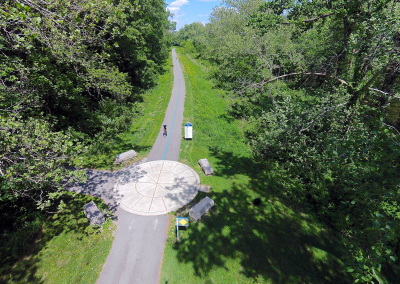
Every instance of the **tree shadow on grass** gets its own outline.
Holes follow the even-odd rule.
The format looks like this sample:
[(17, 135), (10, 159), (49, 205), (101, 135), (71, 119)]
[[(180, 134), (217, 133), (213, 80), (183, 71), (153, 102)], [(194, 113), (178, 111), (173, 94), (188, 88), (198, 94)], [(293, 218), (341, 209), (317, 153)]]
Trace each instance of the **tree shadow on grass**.
[(72, 232), (81, 234), (88, 235), (94, 232), (96, 227), (90, 226), (90, 223), (83, 211), (83, 206), (89, 202), (93, 201), (102, 213), (106, 213), (106, 217), (111, 217), (112, 213), (108, 211), (109, 209), (107, 205), (99, 198), (85, 195), (81, 194), (71, 193), (69, 192), (64, 195), (63, 200), (66, 204), (66, 208), (65, 208), (59, 213), (50, 216), (45, 224), (46, 235), (51, 238), (60, 234), (63, 232), (67, 233)]
[(210, 155), (217, 159), (217, 163), (212, 165), (216, 170), (214, 175), (219, 176), (225, 177), (225, 178), (233, 176), (233, 175), (242, 174), (249, 176), (251, 178), (258, 178), (260, 173), (260, 165), (256, 163), (252, 157), (240, 156), (232, 152), (222, 150), (217, 147), (209, 147)]
[(273, 178), (269, 175), (268, 171), (263, 164), (256, 162), (253, 157), (244, 156), (240, 156), (234, 153), (222, 150), (217, 147), (214, 147), (209, 149), (212, 156), (217, 159), (216, 164), (212, 164), (216, 168), (214, 175), (226, 178), (229, 178), (236, 175), (244, 175), (250, 177), (249, 188), (252, 193), (258, 197), (266, 196), (266, 195), (279, 198), (282, 203), (289, 207), (296, 207), (298, 210), (298, 205), (283, 194), (285, 190), (282, 185), (283, 184), (296, 188), (301, 186), (298, 181), (294, 180), (284, 172), (279, 172), (275, 169)]
[[(291, 206), (291, 202), (279, 194), (279, 182), (270, 180), (258, 171), (258, 166), (248, 157), (239, 157), (232, 153), (220, 151), (213, 149), (211, 154), (218, 159), (215, 174), (228, 178), (238, 174), (246, 175), (251, 178), (247, 185), (234, 183), (232, 187), (226, 189), (221, 192), (212, 192), (207, 195), (215, 201), (215, 209), (206, 215), (196, 224), (189, 227), (188, 232), (180, 241), (173, 246), (177, 253), (178, 262), (192, 263), (197, 276), (206, 276), (213, 268), (220, 267), (229, 270), (228, 259), (239, 259), (242, 268), (240, 273), (246, 277), (257, 281), (261, 278), (272, 283), (352, 283), (351, 276), (342, 272), (341, 260), (346, 253), (337, 238), (328, 230), (316, 223), (308, 219), (306, 215)], [(259, 197), (263, 200), (260, 206), (255, 206), (251, 203), (255, 197)], [(275, 190), (269, 190), (270, 186), (275, 186)]]
[(22, 260), (14, 264), (12, 268), (6, 269), (1, 273), (0, 278), (0, 284), (13, 283), (45, 283), (35, 275), (38, 269), (37, 260), (33, 258), (27, 258), (27, 257)]
[(100, 210), (107, 209), (107, 205), (103, 203), (100, 199), (80, 194), (67, 193), (63, 199), (67, 206), (62, 212), (48, 216), (45, 220), (43, 228), (27, 251), (17, 260), (6, 263), (1, 272), (0, 279), (0, 283), (44, 283), (45, 281), (39, 278), (36, 274), (39, 268), (40, 256), (41, 250), (46, 248), (48, 242), (62, 233), (66, 233), (71, 232), (75, 233), (74, 237), (81, 240), (84, 235), (94, 234), (98, 229), (90, 226), (89, 222), (83, 212), (83, 205), (88, 203), (94, 201)]
[(224, 120), (228, 122), (229, 123), (233, 123), (235, 120), (235, 118), (227, 113), (225, 113), (221, 115), (220, 114), (219, 118)]
[(302, 217), (293, 213), (283, 212), (284, 207), (278, 203), (265, 202), (259, 207), (254, 207), (251, 202), (252, 198), (246, 193), (246, 189), (235, 185), (232, 189), (217, 193), (208, 194), (216, 203), (216, 211), (210, 213), (197, 224), (190, 227), (187, 236), (173, 246), (178, 252), (177, 257), (180, 262), (192, 262), (196, 275), (202, 276), (215, 267), (224, 267), (227, 271), (230, 268), (225, 265), (227, 258), (239, 258), (242, 269), (240, 273), (255, 280), (261, 277), (266, 280), (270, 279), (274, 283), (343, 283), (352, 282), (340, 273), (341, 268), (338, 260), (342, 254), (339, 243), (326, 232), (321, 231)]

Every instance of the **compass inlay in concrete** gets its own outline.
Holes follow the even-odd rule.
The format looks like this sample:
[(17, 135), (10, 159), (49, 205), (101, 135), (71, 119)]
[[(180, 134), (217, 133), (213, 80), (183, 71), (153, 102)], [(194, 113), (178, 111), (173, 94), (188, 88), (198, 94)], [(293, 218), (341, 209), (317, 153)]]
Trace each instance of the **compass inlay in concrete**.
[(197, 173), (191, 167), (175, 161), (160, 160), (141, 164), (123, 173), (116, 182), (114, 189), (114, 196), (121, 208), (130, 213), (141, 215), (162, 215), (176, 210), (182, 207), (191, 201), (196, 195), (200, 187), (200, 179)]

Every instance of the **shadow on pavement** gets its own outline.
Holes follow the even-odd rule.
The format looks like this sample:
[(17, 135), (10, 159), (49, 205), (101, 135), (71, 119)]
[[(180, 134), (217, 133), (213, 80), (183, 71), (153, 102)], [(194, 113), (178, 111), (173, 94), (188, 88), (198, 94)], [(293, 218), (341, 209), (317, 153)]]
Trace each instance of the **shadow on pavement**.
[(140, 164), (146, 162), (146, 158), (140, 161), (130, 165), (118, 171), (110, 172), (112, 171), (90, 170), (85, 170), (87, 179), (87, 181), (83, 183), (79, 183), (77, 182), (69, 184), (64, 187), (65, 190), (73, 192), (87, 195), (101, 198), (109, 207), (112, 212), (116, 213), (118, 205), (116, 200), (114, 198), (114, 186), (118, 178), (126, 173), (130, 172), (131, 169)]
[(105, 171), (86, 170), (87, 181), (84, 183), (75, 183), (65, 186), (65, 190), (73, 192), (92, 196), (102, 198), (104, 202), (108, 205), (110, 210), (114, 212), (116, 211), (117, 206), (113, 198), (113, 187), (115, 183), (118, 173)]

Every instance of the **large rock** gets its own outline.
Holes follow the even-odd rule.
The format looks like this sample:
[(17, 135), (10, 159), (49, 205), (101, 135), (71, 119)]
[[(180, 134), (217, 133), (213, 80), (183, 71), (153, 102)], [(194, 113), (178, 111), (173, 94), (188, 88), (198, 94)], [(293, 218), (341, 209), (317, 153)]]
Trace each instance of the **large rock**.
[(211, 175), (215, 172), (214, 171), (207, 159), (200, 159), (199, 162), (198, 162), (202, 169), (206, 176), (207, 175)]
[(83, 208), (84, 212), (86, 216), (89, 220), (91, 225), (97, 225), (102, 226), (105, 221), (105, 219), (103, 215), (93, 201), (91, 201), (91, 202), (84, 205)]
[(200, 185), (200, 189), (198, 189), (202, 192), (209, 193), (211, 188), (211, 186), (207, 185)]
[(205, 198), (193, 207), (190, 209), (189, 214), (190, 218), (196, 221), (198, 220), (205, 214), (214, 206), (214, 202), (211, 198), (207, 197), (205, 197)]
[(115, 156), (115, 163), (121, 163), (130, 159), (133, 158), (137, 157), (137, 153), (133, 150), (132, 150), (125, 152)]

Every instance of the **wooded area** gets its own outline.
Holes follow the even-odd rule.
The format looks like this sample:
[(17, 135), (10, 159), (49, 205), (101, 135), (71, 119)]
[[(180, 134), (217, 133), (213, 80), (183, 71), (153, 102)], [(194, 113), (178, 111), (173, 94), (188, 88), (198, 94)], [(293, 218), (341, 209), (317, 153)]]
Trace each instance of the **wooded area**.
[[(62, 208), (62, 185), (69, 181), (85, 178), (83, 173), (71, 172), (67, 166), (79, 166), (79, 156), (85, 153), (105, 151), (119, 134), (129, 128), (135, 114), (140, 113), (141, 92), (153, 85), (172, 44), (179, 45), (194, 58), (201, 60), (208, 66), (210, 80), (228, 92), (232, 117), (242, 121), (254, 156), (266, 175), (273, 176), (285, 190), (284, 194), (340, 235), (350, 253), (343, 269), (360, 282), (380, 281), (379, 273), (398, 265), (400, 250), (399, 200), (400, 196), (400, 108), (399, 86), (400, 60), (400, 3), (394, 0), (271, 1), (253, 0), (224, 0), (221, 6), (214, 8), (208, 24), (193, 23), (172, 34), (176, 24), (171, 23), (163, 0), (81, 0), (75, 1), (7, 0), (0, 3), (0, 204), (2, 243), (13, 236), (13, 232), (23, 229), (25, 236), (37, 231), (37, 221), (44, 212), (54, 212)], [(19, 257), (18, 253), (1, 251), (2, 261)]]
[(222, 6), (214, 8), (208, 24), (195, 23), (185, 26), (177, 32), (175, 41), (194, 57), (210, 63), (210, 78), (230, 93), (232, 115), (245, 122), (247, 136), (255, 157), (264, 168), (266, 174), (278, 179), (285, 190), (285, 194), (326, 224), (341, 234), (351, 255), (345, 262), (347, 270), (360, 282), (378, 281), (382, 265), (397, 264), (399, 252), (399, 165), (400, 159), (399, 128), (400, 4), (395, 1), (264, 1), (252, 0), (246, 1), (226, 0)]
[(16, 259), (28, 247), (37, 234), (41, 218), (48, 213), (55, 213), (64, 206), (62, 186), (66, 183), (77, 179), (84, 180), (84, 172), (72, 172), (67, 166), (80, 167), (78, 156), (85, 154), (106, 152), (109, 145), (116, 143), (119, 134), (129, 129), (135, 116), (139, 113), (143, 90), (152, 87), (168, 56), (169, 43), (167, 37), (172, 27), (165, 3), (159, 0), (141, 1), (84, 0), (72, 1), (11, 0), (1, 2), (0, 9), (0, 190), (1, 263)]

